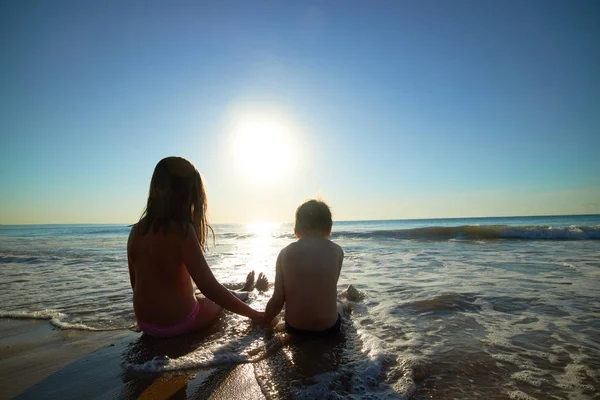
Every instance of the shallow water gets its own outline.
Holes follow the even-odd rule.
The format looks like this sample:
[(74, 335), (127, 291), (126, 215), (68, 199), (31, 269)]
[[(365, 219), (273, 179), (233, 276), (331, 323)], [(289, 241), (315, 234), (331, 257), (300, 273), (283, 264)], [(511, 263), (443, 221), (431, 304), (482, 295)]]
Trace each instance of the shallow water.
[[(202, 370), (217, 365), (251, 362), (260, 386), (267, 397), (312, 398), (316, 396), (367, 398), (411, 396), (418, 399), (477, 398), (541, 398), (592, 399), (600, 397), (600, 296), (597, 289), (600, 278), (600, 216), (547, 217), (347, 222), (335, 223), (333, 239), (344, 248), (346, 256), (339, 284), (340, 292), (350, 283), (359, 289), (365, 298), (353, 304), (352, 318), (344, 323), (342, 336), (325, 343), (289, 341), (286, 335), (262, 328), (251, 330), (248, 321), (227, 312), (213, 330), (185, 339), (165, 348), (143, 339), (124, 355), (125, 370), (132, 374)], [(0, 315), (5, 317), (44, 318), (62, 329), (125, 329), (134, 322), (125, 251), (128, 228), (124, 226), (29, 226), (25, 227), (0, 227)], [(251, 268), (274, 279), (274, 262), (279, 250), (293, 240), (290, 224), (216, 225), (217, 245), (206, 255), (217, 278), (226, 283), (240, 283)], [(262, 310), (269, 296), (255, 293), (250, 303)]]

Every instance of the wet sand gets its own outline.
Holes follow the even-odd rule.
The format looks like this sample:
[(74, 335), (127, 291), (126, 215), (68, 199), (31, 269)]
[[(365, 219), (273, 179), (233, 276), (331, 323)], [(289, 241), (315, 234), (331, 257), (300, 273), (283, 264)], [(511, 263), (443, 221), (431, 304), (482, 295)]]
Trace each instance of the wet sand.
[[(48, 321), (0, 319), (0, 399), (37, 399), (41, 398), (62, 399), (96, 398), (151, 399), (171, 398), (180, 399), (220, 399), (241, 398), (260, 399), (264, 398), (257, 382), (251, 365), (230, 366), (183, 373), (178, 375), (156, 374), (145, 376), (130, 376), (123, 370), (123, 362), (135, 352), (145, 351), (146, 344), (140, 334), (128, 331), (93, 332), (55, 329)], [(185, 351), (185, 346), (174, 350), (174, 340), (167, 345), (172, 351)]]

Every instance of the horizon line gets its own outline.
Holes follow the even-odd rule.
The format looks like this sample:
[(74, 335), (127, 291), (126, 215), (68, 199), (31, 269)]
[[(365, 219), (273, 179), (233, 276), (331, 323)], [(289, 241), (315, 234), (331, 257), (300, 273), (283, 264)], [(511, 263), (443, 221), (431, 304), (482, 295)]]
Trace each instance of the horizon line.
[[(430, 220), (445, 220), (468, 219), (504, 218), (508, 218), (555, 217), (584, 216), (600, 216), (600, 213), (594, 213), (590, 214), (586, 213), (577, 213), (573, 214), (554, 214), (532, 215), (514, 215), (492, 216), (472, 216), (450, 217), (416, 218), (400, 218), (378, 219), (361, 219), (339, 220), (334, 220), (333, 223), (340, 222), (365, 222), (388, 221), (407, 221)], [(34, 223), (12, 224), (0, 224), (0, 227), (21, 226), (72, 226), (77, 225), (81, 226), (90, 225), (106, 226), (111, 225), (118, 225), (131, 226), (137, 222), (129, 223), (106, 223), (92, 222), (88, 223), (82, 222), (80, 223)], [(258, 221), (236, 222), (224, 222), (214, 223), (215, 226), (220, 225), (241, 225), (259, 222), (280, 223), (280, 224), (291, 223), (295, 221), (278, 221), (260, 220)]]

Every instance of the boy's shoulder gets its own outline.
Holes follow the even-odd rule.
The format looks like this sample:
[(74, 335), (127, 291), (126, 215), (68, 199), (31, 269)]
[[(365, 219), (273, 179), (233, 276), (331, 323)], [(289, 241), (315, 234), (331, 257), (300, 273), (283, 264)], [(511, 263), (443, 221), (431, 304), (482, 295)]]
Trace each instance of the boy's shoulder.
[(334, 242), (329, 240), (329, 244), (330, 243), (332, 247), (339, 255), (339, 256), (343, 258), (344, 256), (344, 252), (341, 246)]
[(335, 248), (341, 250), (339, 251), (343, 251), (341, 246), (331, 240), (328, 239), (327, 241)]
[(300, 240), (294, 242), (289, 244), (280, 251), (280, 253), (283, 257), (283, 255), (311, 250), (318, 246), (322, 250), (334, 252), (338, 254), (342, 257), (344, 256), (343, 248), (334, 242), (327, 239), (323, 239), (325, 240), (317, 242), (312, 242)]
[(282, 256), (290, 252), (293, 252), (297, 246), (298, 241), (289, 244), (280, 250), (280, 256)]

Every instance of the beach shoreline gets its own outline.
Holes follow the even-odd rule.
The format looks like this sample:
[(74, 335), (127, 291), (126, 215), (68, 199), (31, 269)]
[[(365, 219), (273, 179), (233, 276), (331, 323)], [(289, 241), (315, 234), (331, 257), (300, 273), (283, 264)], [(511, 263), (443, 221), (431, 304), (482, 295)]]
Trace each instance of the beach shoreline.
[(247, 364), (178, 374), (157, 374), (136, 377), (126, 376), (123, 367), (123, 357), (129, 346), (136, 343), (142, 335), (127, 330), (111, 331), (92, 331), (64, 330), (53, 327), (48, 321), (1, 318), (0, 323), (0, 399), (73, 398), (89, 397), (100, 398), (196, 398), (227, 399), (243, 393), (245, 398), (264, 398), (255, 378), (252, 366)]
[(55, 328), (47, 321), (15, 319), (4, 319), (0, 320), (0, 375), (0, 385), (3, 389), (1, 394), (1, 398), (13, 398), (26, 392), (47, 379), (62, 369), (100, 348), (112, 345), (119, 340), (133, 333), (125, 331), (107, 331), (93, 332), (73, 330), (63, 330)]

